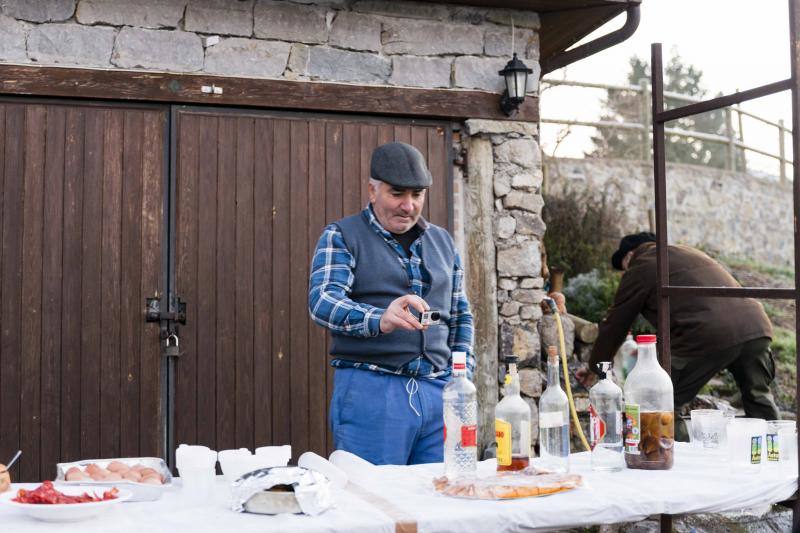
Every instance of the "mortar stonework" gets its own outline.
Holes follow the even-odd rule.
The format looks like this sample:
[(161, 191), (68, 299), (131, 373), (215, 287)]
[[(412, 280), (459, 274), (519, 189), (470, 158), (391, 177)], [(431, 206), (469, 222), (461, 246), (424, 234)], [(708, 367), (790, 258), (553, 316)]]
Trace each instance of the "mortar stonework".
[[(529, 78), (529, 94), (538, 94), (539, 62), (539, 15), (529, 11), (385, 0), (143, 0), (135, 3), (122, 0), (60, 0), (48, 3), (5, 0), (0, 5), (0, 63), (168, 72), (367, 85), (500, 92), (504, 86), (498, 72), (511, 57), (513, 23), (515, 51), (535, 73)], [(542, 168), (536, 123), (468, 119), (462, 126), (461, 142), (466, 151), (466, 167), (454, 169), (455, 237), (465, 255), (474, 239), (482, 240), (485, 271), (465, 273), (476, 282), (468, 291), (476, 316), (476, 353), (483, 362), (482, 412), (481, 445), (494, 441), (491, 419), (498, 389), (498, 357), (512, 353), (521, 357), (524, 367), (539, 367), (540, 353), (537, 324), (541, 317), (541, 243), (545, 228), (542, 218)], [(487, 193), (476, 217), (473, 188), (476, 169), (480, 167)], [(541, 389), (539, 371), (527, 373), (525, 390), (534, 395)], [(212, 81), (224, 90), (224, 77)], [(409, 108), (409, 116), (420, 114)]]
[[(748, 259), (767, 264), (789, 266), (793, 265), (792, 183), (713, 168), (683, 164), (667, 164), (668, 237), (670, 242), (698, 246), (716, 255)], [(622, 209), (625, 215), (623, 226), (627, 234), (649, 229), (654, 210), (653, 165), (644, 161), (587, 159), (547, 158), (545, 165), (548, 194), (559, 195), (568, 190), (580, 191), (588, 189), (599, 198), (603, 195)]]
[[(475, 89), (499, 92), (503, 83), (497, 72), (511, 56), (513, 20), (515, 25), (514, 48), (535, 72), (539, 72), (538, 14), (508, 9), (473, 9), (453, 5), (381, 0), (301, 1), (277, 0), (145, 0), (133, 3), (122, 0), (61, 0), (49, 2), (28, 2), (5, 0), (1, 5), (0, 32), (8, 37), (0, 47), (0, 62), (45, 65), (115, 68), (267, 78), (430, 88)], [(219, 36), (219, 44), (203, 47), (204, 37)], [(530, 93), (538, 92), (538, 74), (530, 79)], [(219, 50), (224, 50), (230, 60), (221, 62)], [(261, 58), (269, 65), (263, 68), (253, 64)]]
[[(493, 246), (496, 277), (496, 310), (493, 317), (475, 317), (497, 321), (498, 327), (498, 344), (496, 349), (498, 357), (514, 355), (520, 358), (520, 368), (525, 369), (525, 381), (522, 392), (532, 406), (532, 444), (538, 442), (538, 411), (533, 400), (541, 394), (541, 339), (538, 325), (542, 317), (540, 303), (544, 297), (541, 259), (542, 243), (545, 226), (541, 218), (543, 203), (541, 188), (542, 180), (541, 154), (538, 142), (538, 129), (530, 123), (522, 123), (479, 120), (467, 120), (466, 133), (472, 144), (482, 142), (491, 146), (491, 150), (468, 152), (469, 166), (483, 168), (485, 173), (491, 173), (491, 189), (491, 202), (484, 200), (482, 204), (489, 204), (491, 223), (491, 231), (482, 236)], [(479, 195), (477, 191), (469, 194), (470, 188), (480, 188), (480, 184), (466, 182), (467, 200), (477, 204)], [(468, 204), (467, 212), (482, 212), (477, 208), (470, 209)], [(467, 249), (468, 253), (480, 253), (479, 250)], [(466, 231), (480, 231), (468, 227)]]

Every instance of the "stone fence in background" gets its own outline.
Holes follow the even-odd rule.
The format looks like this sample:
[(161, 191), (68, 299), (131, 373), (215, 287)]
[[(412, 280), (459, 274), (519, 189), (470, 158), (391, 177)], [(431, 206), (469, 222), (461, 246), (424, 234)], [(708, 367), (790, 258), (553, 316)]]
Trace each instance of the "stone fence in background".
[[(782, 183), (776, 179), (765, 179), (746, 174), (693, 165), (667, 163), (667, 175), (669, 242), (699, 246), (716, 254), (750, 259), (762, 263), (786, 266), (793, 265), (793, 219), (791, 182)], [(623, 212), (625, 233), (651, 229), (654, 219), (653, 165), (649, 162), (629, 160), (546, 158), (544, 162), (545, 194), (558, 195), (570, 190), (579, 191), (589, 190), (598, 199), (605, 195), (607, 200), (618, 205)]]

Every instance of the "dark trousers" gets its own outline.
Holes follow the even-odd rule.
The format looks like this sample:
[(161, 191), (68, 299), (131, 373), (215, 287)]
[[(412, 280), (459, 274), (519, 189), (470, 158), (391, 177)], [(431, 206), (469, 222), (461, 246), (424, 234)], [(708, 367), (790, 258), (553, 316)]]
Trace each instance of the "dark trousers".
[[(726, 369), (731, 372), (741, 392), (744, 411), (748, 417), (776, 420), (780, 415), (770, 391), (770, 385), (775, 377), (775, 365), (770, 346), (771, 340), (765, 336), (732, 347), (718, 352), (691, 359), (674, 358), (671, 376), (674, 388), (676, 412), (693, 399), (704, 385), (721, 370)], [(676, 417), (675, 435), (678, 441), (689, 441), (686, 425), (680, 417)]]

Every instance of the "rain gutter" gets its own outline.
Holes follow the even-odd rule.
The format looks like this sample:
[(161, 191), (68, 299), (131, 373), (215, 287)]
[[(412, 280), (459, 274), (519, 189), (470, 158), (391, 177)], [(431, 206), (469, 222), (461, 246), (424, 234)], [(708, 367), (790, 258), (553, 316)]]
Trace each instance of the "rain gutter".
[(541, 76), (607, 49), (620, 43), (632, 36), (638, 27), (640, 20), (640, 1), (631, 4), (627, 8), (627, 18), (625, 24), (617, 30), (572, 49), (567, 50), (546, 59), (541, 62)]

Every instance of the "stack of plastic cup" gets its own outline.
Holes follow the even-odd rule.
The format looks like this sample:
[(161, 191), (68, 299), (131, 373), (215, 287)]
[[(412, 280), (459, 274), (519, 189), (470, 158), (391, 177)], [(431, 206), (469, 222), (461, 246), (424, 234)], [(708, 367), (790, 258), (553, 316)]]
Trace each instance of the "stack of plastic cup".
[(759, 473), (763, 462), (766, 439), (767, 422), (763, 419), (746, 418), (733, 418), (727, 427), (727, 434), (729, 458), (731, 471), (735, 473)]
[(216, 474), (217, 452), (203, 446), (181, 444), (176, 451), (176, 464), (185, 495), (194, 499), (198, 502), (208, 501), (212, 497)]

